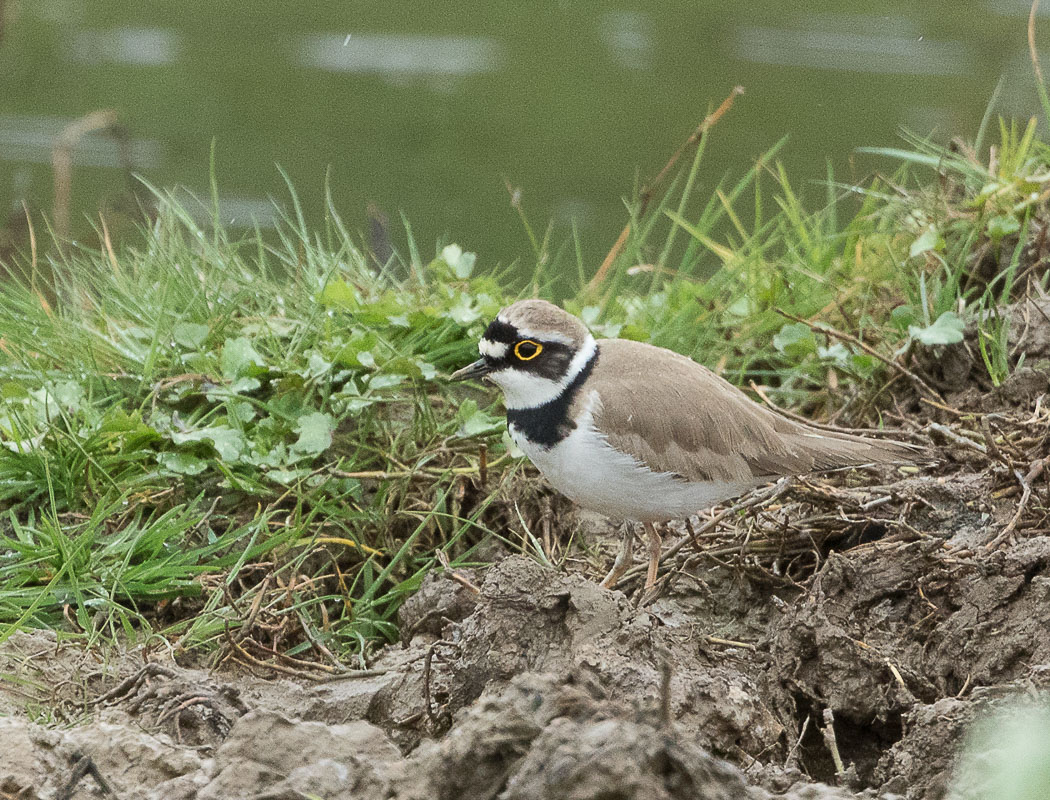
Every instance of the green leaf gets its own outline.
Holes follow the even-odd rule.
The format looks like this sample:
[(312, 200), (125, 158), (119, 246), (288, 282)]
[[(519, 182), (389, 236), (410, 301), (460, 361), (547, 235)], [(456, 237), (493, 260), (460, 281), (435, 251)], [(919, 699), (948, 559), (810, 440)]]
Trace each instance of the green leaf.
[(85, 392), (83, 387), (78, 383), (74, 381), (62, 381), (50, 385), (47, 389), (50, 398), (54, 399), (64, 407), (72, 411), (81, 409), (85, 399)]
[(302, 456), (315, 457), (329, 448), (331, 444), (336, 426), (335, 420), (328, 413), (314, 412), (303, 416), (299, 418), (296, 431), (299, 435), (298, 441), (292, 445), (292, 451)]
[(791, 358), (799, 359), (816, 352), (817, 344), (813, 331), (806, 325), (802, 323), (787, 323), (781, 329), (773, 338), (773, 345), (778, 351)]
[(109, 410), (99, 425), (98, 432), (111, 446), (134, 449), (143, 449), (151, 442), (161, 438), (157, 430), (143, 422), (138, 412), (130, 415), (118, 406)]
[(821, 346), (817, 348), (818, 357), (823, 361), (829, 361), (844, 366), (849, 362), (851, 354), (848, 348), (840, 342), (836, 342), (827, 347)]
[(320, 297), (321, 304), (327, 308), (333, 308), (350, 309), (355, 308), (359, 305), (356, 293), (344, 280), (331, 280), (323, 287)]
[(209, 327), (203, 324), (182, 322), (175, 325), (172, 333), (174, 341), (181, 346), (191, 349), (199, 349), (206, 339), (210, 331)]
[(471, 324), (481, 317), (480, 311), (476, 309), (474, 305), (469, 298), (464, 296), (459, 299), (456, 305), (449, 309), (447, 316), (459, 325), (464, 326)]
[(331, 370), (333, 366), (333, 362), (326, 360), (317, 350), (311, 350), (308, 355), (308, 368), (303, 377), (319, 378), (328, 374)]
[(461, 422), (457, 435), (464, 438), (480, 435), (497, 431), (504, 427), (505, 423), (503, 419), (492, 416), (479, 409), (475, 401), (468, 399), (462, 403), (456, 418)]
[(260, 388), (262, 384), (258, 379), (251, 377), (242, 377), (232, 382), (229, 387), (230, 394), (241, 394), (251, 392)]
[(192, 431), (171, 433), (172, 441), (177, 445), (196, 442), (210, 442), (221, 459), (225, 461), (236, 461), (244, 450), (245, 444), (244, 437), (237, 431), (226, 425), (219, 425)]
[(443, 248), (438, 258), (434, 259), (428, 267), (439, 271), (448, 270), (458, 279), (463, 280), (469, 278), (473, 271), (476, 261), (476, 254), (469, 252), (464, 252), (460, 246), (454, 243), (448, 245)]
[(265, 474), (268, 478), (278, 483), (286, 486), (291, 484), (310, 474), (311, 470), (303, 468), (301, 469), (271, 469)]
[(277, 469), (282, 468), (299, 458), (290, 456), (288, 447), (281, 442), (267, 448), (265, 445), (261, 446), (259, 442), (254, 442), (251, 450), (241, 459), (245, 462), (255, 466)]
[(437, 371), (433, 365), (417, 357), (407, 356), (397, 356), (382, 364), (382, 372), (406, 376), (416, 379), (423, 379), (430, 380), (436, 377)]
[(901, 330), (913, 324), (919, 317), (916, 309), (912, 305), (904, 304), (891, 309), (890, 316), (892, 322)]
[(1003, 238), (1009, 235), (1016, 234), (1020, 229), (1021, 225), (1018, 219), (1012, 215), (999, 215), (988, 220), (986, 227), (987, 234), (991, 240), (998, 242)]
[(230, 380), (244, 376), (253, 371), (258, 371), (266, 365), (263, 358), (255, 349), (250, 340), (244, 337), (228, 338), (223, 347), (221, 358), (221, 367), (223, 375)]
[(251, 321), (245, 321), (241, 327), (241, 332), (246, 335), (255, 336), (287, 337), (294, 333), (301, 328), (302, 324), (299, 320), (294, 320), (283, 317), (268, 316)]
[(925, 345), (944, 345), (957, 343), (963, 340), (963, 334), (966, 323), (953, 312), (947, 311), (939, 316), (936, 321), (927, 327), (909, 326), (909, 336)]
[(254, 405), (248, 402), (242, 401), (234, 401), (227, 404), (227, 412), (229, 416), (243, 425), (251, 421), (256, 415), (256, 410)]
[(875, 357), (867, 354), (853, 354), (850, 358), (852, 369), (861, 376), (869, 376), (875, 371), (879, 364)]
[(157, 462), (163, 468), (173, 473), (187, 475), (198, 475), (207, 468), (208, 461), (186, 453), (176, 452), (164, 452), (157, 455)]
[(368, 387), (370, 391), (378, 391), (395, 387), (404, 383), (406, 379), (404, 375), (396, 374), (379, 374), (371, 377), (368, 381)]
[(375, 398), (356, 395), (355, 396), (339, 397), (337, 404), (333, 406), (337, 411), (351, 415), (355, 415), (379, 401)]
[(373, 332), (363, 333), (355, 332), (348, 341), (341, 345), (332, 358), (333, 362), (342, 366), (357, 368), (363, 367), (371, 369), (375, 367), (375, 359), (371, 351), (378, 343), (378, 336)]
[(917, 256), (932, 250), (943, 250), (945, 246), (944, 240), (939, 234), (935, 227), (931, 225), (919, 236), (914, 240), (909, 250), (909, 257), (913, 258)]
[(525, 457), (525, 454), (512, 439), (508, 431), (504, 429), (502, 436), (501, 441), (511, 457), (516, 459)]
[(417, 358), (416, 363), (421, 375), (424, 380), (432, 380), (436, 378), (438, 374), (438, 371), (436, 367), (428, 362), (421, 359)]
[(743, 294), (725, 308), (725, 313), (730, 316), (743, 318), (748, 317), (756, 313), (758, 306), (748, 294)]
[(644, 342), (648, 342), (650, 338), (650, 331), (636, 323), (627, 323), (621, 329), (619, 333), (620, 338)]

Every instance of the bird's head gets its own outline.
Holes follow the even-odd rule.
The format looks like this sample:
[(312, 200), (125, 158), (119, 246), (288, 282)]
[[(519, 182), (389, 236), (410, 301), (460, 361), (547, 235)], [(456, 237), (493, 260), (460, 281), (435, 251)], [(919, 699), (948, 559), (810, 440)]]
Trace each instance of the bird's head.
[(533, 408), (544, 404), (558, 397), (594, 356), (596, 349), (595, 341), (581, 320), (546, 301), (531, 299), (517, 302), (503, 309), (489, 325), (479, 343), (480, 359), (452, 374), (453, 381), (484, 377), (502, 388), (507, 407), (511, 409)]

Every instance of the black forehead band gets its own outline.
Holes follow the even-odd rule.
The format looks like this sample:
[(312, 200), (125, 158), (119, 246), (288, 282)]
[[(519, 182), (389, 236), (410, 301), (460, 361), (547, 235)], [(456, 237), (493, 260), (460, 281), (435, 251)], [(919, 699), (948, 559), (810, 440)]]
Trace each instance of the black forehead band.
[(517, 329), (512, 325), (497, 319), (490, 323), (485, 332), (484, 338), (490, 341), (495, 342), (511, 344), (517, 341), (519, 337)]

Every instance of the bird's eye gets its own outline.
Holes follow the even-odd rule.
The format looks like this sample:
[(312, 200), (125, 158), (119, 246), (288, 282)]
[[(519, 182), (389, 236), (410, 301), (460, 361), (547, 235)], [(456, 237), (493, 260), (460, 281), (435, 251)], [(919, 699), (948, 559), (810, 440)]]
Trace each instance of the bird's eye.
[(514, 350), (515, 356), (520, 360), (525, 361), (529, 361), (535, 358), (542, 352), (543, 346), (539, 343), (532, 340), (523, 340), (516, 343)]

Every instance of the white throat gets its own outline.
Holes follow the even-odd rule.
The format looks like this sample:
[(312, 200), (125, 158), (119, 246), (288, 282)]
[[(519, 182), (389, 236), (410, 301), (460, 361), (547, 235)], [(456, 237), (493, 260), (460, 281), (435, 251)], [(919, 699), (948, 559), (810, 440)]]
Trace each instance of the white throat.
[(506, 408), (518, 410), (538, 407), (559, 397), (579, 374), (594, 355), (597, 347), (595, 339), (589, 333), (586, 339), (570, 362), (566, 373), (556, 381), (508, 367), (489, 374), (488, 378), (498, 385), (503, 391)]

